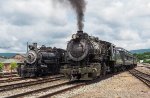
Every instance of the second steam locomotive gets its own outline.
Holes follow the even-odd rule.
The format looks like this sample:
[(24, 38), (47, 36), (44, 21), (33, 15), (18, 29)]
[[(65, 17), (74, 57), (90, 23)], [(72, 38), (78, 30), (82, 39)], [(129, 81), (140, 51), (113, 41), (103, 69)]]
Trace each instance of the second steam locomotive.
[(33, 45), (29, 45), (29, 50), (26, 55), (26, 59), (24, 63), (24, 65), (19, 66), (18, 69), (18, 73), (21, 77), (25, 78), (23, 77), (36, 77), (44, 75), (53, 74), (59, 73), (60, 66), (64, 63), (65, 55), (64, 57), (65, 53), (65, 50), (56, 48), (47, 47), (43, 45), (39, 48), (37, 47), (37, 43), (33, 43)]
[(78, 31), (77, 33), (72, 35), (72, 39), (68, 42), (67, 47), (67, 54), (66, 58), (68, 62), (66, 63), (69, 63), (61, 67), (61, 73), (62, 73), (68, 78), (71, 80), (77, 79), (80, 80), (89, 80), (94, 79), (98, 77), (103, 76), (107, 73), (110, 72), (115, 72), (119, 70), (124, 70), (124, 69), (136, 66), (136, 58), (131, 53), (126, 50), (125, 49), (116, 47), (111, 43), (104, 41), (98, 39), (98, 38), (91, 36), (90, 37), (87, 33), (83, 33), (83, 31)]

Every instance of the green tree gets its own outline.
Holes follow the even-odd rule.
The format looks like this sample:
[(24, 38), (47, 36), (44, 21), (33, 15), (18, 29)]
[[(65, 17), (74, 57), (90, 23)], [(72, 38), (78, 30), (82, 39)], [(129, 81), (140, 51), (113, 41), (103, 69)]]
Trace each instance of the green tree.
[[(0, 72), (2, 72), (4, 64), (1, 62), (0, 63)], [(2, 75), (2, 73), (0, 73), (0, 78)]]
[(0, 73), (3, 69), (4, 64), (1, 62), (0, 63)]
[(150, 52), (144, 52), (146, 53), (134, 54), (134, 57), (135, 55), (138, 59), (138, 62), (140, 60), (144, 60), (144, 63), (149, 63), (150, 61), (149, 62), (150, 56)]
[(10, 65), (11, 73), (12, 71), (12, 70), (16, 69), (18, 66), (16, 62), (12, 62)]
[(10, 65), (11, 75), (11, 80), (12, 78), (12, 71), (18, 67), (17, 63), (16, 62), (12, 62)]

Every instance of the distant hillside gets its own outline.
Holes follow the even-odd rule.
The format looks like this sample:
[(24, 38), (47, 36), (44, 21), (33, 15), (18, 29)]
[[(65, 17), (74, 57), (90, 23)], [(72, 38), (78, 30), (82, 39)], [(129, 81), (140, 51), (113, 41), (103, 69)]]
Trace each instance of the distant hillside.
[(130, 52), (134, 53), (138, 53), (139, 55), (139, 53), (150, 52), (150, 49), (140, 49), (138, 50), (131, 50)]
[(3, 57), (10, 58), (16, 55), (18, 53), (0, 53), (0, 56)]

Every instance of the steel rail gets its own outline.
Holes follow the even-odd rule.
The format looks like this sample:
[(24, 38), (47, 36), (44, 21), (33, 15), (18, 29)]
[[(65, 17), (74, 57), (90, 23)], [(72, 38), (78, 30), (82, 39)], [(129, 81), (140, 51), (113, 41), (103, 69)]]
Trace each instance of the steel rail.
[(150, 87), (150, 75), (139, 71), (140, 70), (133, 69), (129, 71), (131, 74), (140, 80), (144, 83), (149, 87)]
[(59, 76), (57, 77), (52, 77), (44, 79), (34, 81), (24, 82), (13, 84), (4, 85), (0, 86), (0, 92), (5, 91), (13, 90), (13, 89), (25, 87), (30, 86), (36, 85), (44, 83), (56, 81), (60, 80), (63, 76)]
[(44, 91), (55, 88), (66, 85), (70, 82), (65, 82), (60, 84), (50, 86), (48, 87), (43, 88), (39, 89), (26, 92), (14, 95), (6, 97), (4, 98), (18, 98), (31, 94)]

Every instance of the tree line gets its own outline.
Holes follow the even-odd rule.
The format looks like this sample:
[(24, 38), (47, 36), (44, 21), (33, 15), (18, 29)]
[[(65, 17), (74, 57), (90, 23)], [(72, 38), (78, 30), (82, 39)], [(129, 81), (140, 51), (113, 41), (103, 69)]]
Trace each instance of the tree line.
[(146, 53), (141, 53), (139, 54), (135, 53), (134, 56), (136, 56), (138, 60), (138, 61), (143, 60), (143, 63), (150, 63), (150, 52), (144, 52)]

